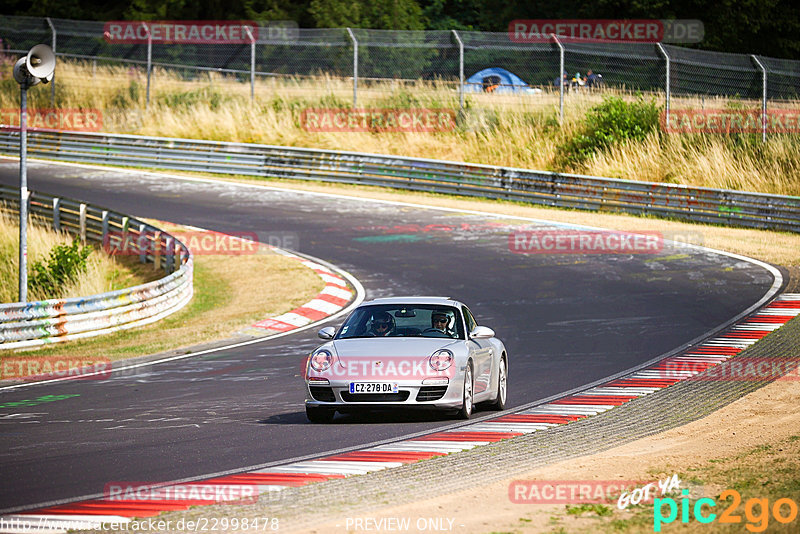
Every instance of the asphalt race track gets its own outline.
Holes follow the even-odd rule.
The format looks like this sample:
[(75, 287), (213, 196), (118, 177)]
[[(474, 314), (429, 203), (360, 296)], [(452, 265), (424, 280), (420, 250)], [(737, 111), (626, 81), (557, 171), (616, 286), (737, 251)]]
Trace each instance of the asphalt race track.
[[(516, 407), (602, 378), (663, 354), (726, 322), (760, 299), (773, 283), (772, 275), (757, 265), (707, 251), (666, 247), (658, 254), (516, 254), (509, 251), (510, 231), (543, 227), (537, 223), (351, 199), (217, 183), (186, 182), (106, 169), (96, 170), (29, 162), (29, 188), (84, 200), (137, 216), (165, 220), (226, 232), (256, 232), (265, 240), (284, 240), (300, 252), (324, 259), (350, 272), (364, 284), (368, 298), (392, 295), (447, 295), (467, 302), (481, 324), (492, 327), (508, 347), (510, 360), (509, 404)], [(107, 379), (38, 385), (0, 392), (0, 404), (50, 395), (70, 396), (28, 407), (0, 407), (0, 511), (58, 500), (101, 493), (108, 482), (176, 480), (309, 455), (435, 428), (452, 422), (431, 414), (338, 416), (333, 425), (312, 425), (305, 420), (300, 365), (307, 353), (320, 342), (312, 330), (243, 347), (144, 368)], [(0, 182), (18, 186), (18, 162), (0, 159)]]

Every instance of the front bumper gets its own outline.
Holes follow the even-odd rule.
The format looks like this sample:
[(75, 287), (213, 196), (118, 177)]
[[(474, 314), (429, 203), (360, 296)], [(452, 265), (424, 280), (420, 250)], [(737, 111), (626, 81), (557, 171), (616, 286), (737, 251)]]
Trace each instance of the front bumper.
[(450, 379), (447, 384), (436, 383), (430, 384), (419, 381), (409, 382), (398, 382), (398, 393), (350, 393), (349, 381), (332, 381), (327, 384), (312, 383), (306, 382), (306, 406), (327, 407), (338, 409), (347, 407), (351, 409), (377, 407), (391, 407), (441, 409), (452, 409), (461, 407), (463, 400), (463, 385), (462, 381)]

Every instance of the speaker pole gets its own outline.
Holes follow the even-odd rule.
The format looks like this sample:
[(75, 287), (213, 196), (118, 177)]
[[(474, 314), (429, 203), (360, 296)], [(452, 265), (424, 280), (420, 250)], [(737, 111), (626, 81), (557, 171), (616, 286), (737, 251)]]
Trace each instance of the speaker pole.
[(20, 199), (19, 212), (20, 216), (19, 229), (19, 302), (27, 302), (27, 216), (28, 200), (26, 155), (27, 151), (27, 96), (28, 82), (26, 81), (20, 84)]
[(13, 70), (13, 77), (20, 86), (20, 192), (19, 213), (20, 217), (19, 232), (19, 302), (27, 302), (27, 224), (29, 192), (27, 186), (27, 90), (32, 86), (42, 82), (47, 83), (53, 79), (56, 61), (55, 55), (47, 45), (40, 44), (33, 47), (25, 57), (19, 59), (15, 64)]

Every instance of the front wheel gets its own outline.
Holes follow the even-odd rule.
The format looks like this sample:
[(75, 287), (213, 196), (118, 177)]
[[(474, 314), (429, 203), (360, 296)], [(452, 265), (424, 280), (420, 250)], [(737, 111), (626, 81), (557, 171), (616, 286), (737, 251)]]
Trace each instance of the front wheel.
[(498, 387), (496, 400), (490, 404), (491, 408), (495, 410), (502, 410), (506, 407), (507, 391), (507, 364), (505, 358), (501, 358), (498, 368)]
[(335, 410), (324, 408), (312, 406), (306, 406), (306, 414), (309, 421), (313, 423), (331, 423), (335, 414)]
[(469, 419), (472, 414), (474, 405), (473, 400), (474, 394), (472, 369), (470, 364), (467, 364), (464, 376), (463, 398), (461, 407), (458, 413), (459, 418), (464, 419)]

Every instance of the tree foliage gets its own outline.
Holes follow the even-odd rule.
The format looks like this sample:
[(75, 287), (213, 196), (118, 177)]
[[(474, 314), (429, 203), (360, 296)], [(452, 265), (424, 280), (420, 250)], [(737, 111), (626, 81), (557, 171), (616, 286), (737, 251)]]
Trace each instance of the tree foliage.
[(514, 19), (700, 19), (705, 24), (705, 40), (693, 47), (711, 50), (763, 55), (800, 60), (800, 8), (795, 0), (596, 0), (589, 2), (581, 0), (434, 0), (120, 0), (111, 3), (100, 0), (6, 0), (4, 12), (9, 14), (92, 20), (156, 20), (160, 19), (207, 20), (293, 20), (301, 27), (351, 27), (406, 30), (427, 29), (456, 29), (504, 32)]

